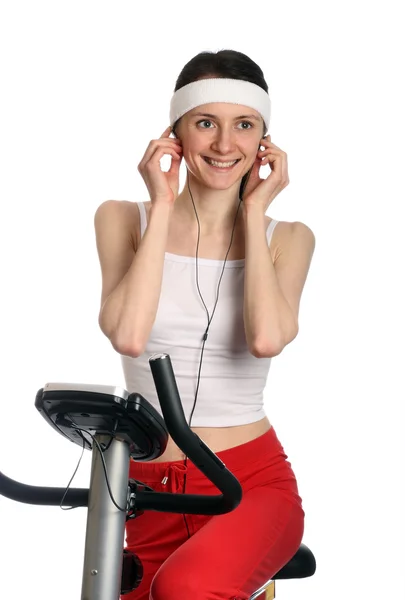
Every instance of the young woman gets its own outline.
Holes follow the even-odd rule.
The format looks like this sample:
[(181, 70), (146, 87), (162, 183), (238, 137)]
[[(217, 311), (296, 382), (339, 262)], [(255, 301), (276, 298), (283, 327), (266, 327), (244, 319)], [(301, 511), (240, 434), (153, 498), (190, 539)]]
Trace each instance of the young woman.
[[(285, 565), (298, 549), (303, 536), (305, 515), (292, 466), (263, 408), (263, 393), (271, 361), (298, 334), (298, 310), (315, 245), (313, 231), (301, 222), (278, 222), (264, 215), (273, 199), (288, 184), (287, 155), (266, 136), (270, 115), (270, 101), (262, 70), (246, 55), (230, 50), (200, 53), (186, 64), (176, 83), (170, 110), (170, 125), (159, 138), (151, 141), (138, 167), (151, 197), (147, 202), (105, 201), (95, 214), (96, 238), (102, 272), (102, 295), (99, 325), (121, 357), (128, 391), (141, 393), (162, 415), (148, 361), (154, 352), (166, 352), (170, 355), (185, 415), (192, 430), (214, 451), (241, 483), (244, 498), (231, 513), (213, 516), (146, 512), (127, 524), (126, 546), (140, 557), (145, 571), (139, 588), (124, 597), (130, 600), (195, 600), (246, 599)], [(197, 494), (219, 494), (217, 489), (170, 439), (162, 456), (146, 463), (131, 461), (130, 476), (160, 491)], [(185, 160), (188, 180), (179, 194), (179, 166)], [(171, 155), (171, 169), (163, 173), (159, 160), (165, 155)], [(269, 164), (272, 172), (265, 180), (259, 176), (260, 165)]]

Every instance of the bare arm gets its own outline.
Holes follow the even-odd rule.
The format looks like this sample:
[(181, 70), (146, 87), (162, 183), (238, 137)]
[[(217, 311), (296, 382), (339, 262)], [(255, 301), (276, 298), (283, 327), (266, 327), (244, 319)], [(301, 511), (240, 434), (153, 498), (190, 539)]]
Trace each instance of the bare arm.
[[(95, 216), (96, 239), (103, 279), (103, 285), (99, 323), (101, 329), (111, 342), (115, 350), (121, 354), (135, 357), (142, 354), (154, 322), (160, 297), (165, 251), (167, 243), (172, 206), (163, 204), (152, 205), (147, 229), (137, 248), (137, 243), (130, 243), (131, 234), (129, 227), (139, 227), (139, 213), (131, 223), (128, 219), (128, 207), (124, 207), (124, 203), (116, 201), (106, 201), (97, 210)], [(132, 239), (136, 238), (135, 232), (132, 232)]]
[(246, 338), (251, 352), (256, 358), (277, 356), (298, 334), (298, 320), (300, 300), (309, 269), (315, 246), (315, 237), (311, 229), (301, 222), (287, 223), (280, 223), (278, 252), (274, 265), (265, 235), (257, 235), (257, 231), (264, 231), (263, 223), (265, 218), (261, 207), (245, 206), (243, 210), (245, 225), (245, 251), (246, 255), (245, 266), (244, 309), (243, 313)]

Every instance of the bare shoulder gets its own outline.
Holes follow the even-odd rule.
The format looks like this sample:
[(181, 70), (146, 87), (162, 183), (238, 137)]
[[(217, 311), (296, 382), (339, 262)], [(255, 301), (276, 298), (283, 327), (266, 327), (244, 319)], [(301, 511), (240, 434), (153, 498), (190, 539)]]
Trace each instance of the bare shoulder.
[(293, 246), (299, 246), (310, 254), (312, 254), (314, 250), (316, 240), (313, 232), (309, 226), (301, 222), (297, 221), (292, 222), (288, 221), (279, 221), (275, 227), (270, 246), (271, 254), (272, 252), (273, 262), (277, 260), (281, 253), (285, 252)]
[[(311, 256), (315, 246), (315, 237), (313, 231), (304, 223), (297, 221), (292, 222), (288, 221), (278, 221), (273, 233), (270, 245), (270, 250), (272, 257), (274, 263), (283, 251), (298, 245)], [(136, 224), (136, 231), (140, 242), (140, 226), (139, 211), (134, 202), (129, 202), (130, 208), (135, 214)], [(151, 201), (144, 201), (144, 205), (146, 213), (146, 219), (149, 223), (150, 210), (152, 205)], [(273, 219), (266, 215), (265, 220), (265, 230)]]
[(95, 220), (100, 219), (104, 219), (109, 220), (112, 214), (120, 220), (127, 230), (135, 250), (139, 247), (140, 239), (140, 218), (139, 209), (133, 201), (109, 199), (103, 202), (97, 209), (95, 216)]
[(96, 215), (106, 213), (113, 211), (119, 212), (127, 216), (133, 213), (136, 214), (136, 208), (134, 211), (135, 202), (124, 200), (119, 200), (109, 199), (102, 202), (98, 207), (96, 211)]

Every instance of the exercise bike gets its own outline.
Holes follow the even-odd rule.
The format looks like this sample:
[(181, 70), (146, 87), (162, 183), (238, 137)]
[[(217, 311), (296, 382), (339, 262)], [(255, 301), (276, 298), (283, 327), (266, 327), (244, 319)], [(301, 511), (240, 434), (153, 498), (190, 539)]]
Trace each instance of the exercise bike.
[[(81, 600), (116, 600), (137, 588), (142, 580), (143, 568), (139, 558), (123, 547), (126, 521), (142, 514), (146, 510), (166, 512), (215, 515), (230, 512), (238, 506), (242, 498), (242, 490), (239, 482), (224, 464), (188, 426), (182, 406), (169, 354), (154, 354), (149, 361), (164, 419), (139, 393), (130, 393), (119, 387), (100, 385), (47, 383), (36, 395), (35, 406), (51, 426), (67, 439), (92, 451), (90, 489), (31, 486), (14, 481), (0, 472), (0, 494), (13, 500), (30, 504), (75, 507), (88, 507), (81, 595)], [(147, 461), (162, 456), (167, 444), (168, 432), (187, 457), (223, 492), (218, 495), (177, 494), (156, 492), (144, 483), (128, 478), (130, 458), (139, 461)], [(275, 580), (308, 577), (314, 574), (316, 567), (315, 558), (308, 547), (302, 544), (293, 558), (248, 599), (275, 599)]]

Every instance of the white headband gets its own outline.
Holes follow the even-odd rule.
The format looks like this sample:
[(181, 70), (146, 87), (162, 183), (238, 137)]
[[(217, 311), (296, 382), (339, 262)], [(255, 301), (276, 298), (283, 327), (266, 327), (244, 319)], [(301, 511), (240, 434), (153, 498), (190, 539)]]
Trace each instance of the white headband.
[(244, 80), (224, 78), (207, 78), (193, 82), (182, 87), (173, 94), (170, 105), (170, 125), (172, 126), (183, 115), (194, 108), (201, 105), (214, 102), (223, 102), (243, 105), (255, 109), (263, 118), (267, 131), (269, 127), (271, 105), (269, 95), (260, 86)]

